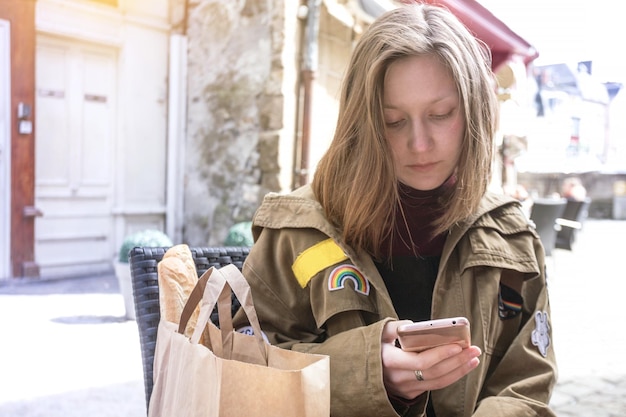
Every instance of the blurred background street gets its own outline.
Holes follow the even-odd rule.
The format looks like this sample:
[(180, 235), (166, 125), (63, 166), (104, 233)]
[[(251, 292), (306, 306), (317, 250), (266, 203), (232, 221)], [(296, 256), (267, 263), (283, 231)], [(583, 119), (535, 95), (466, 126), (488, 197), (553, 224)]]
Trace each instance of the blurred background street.
[(626, 334), (622, 331), (623, 295), (626, 289), (624, 248), (620, 240), (626, 233), (626, 221), (619, 221), (587, 219), (572, 251), (556, 249), (548, 260), (548, 279), (552, 310), (554, 341), (560, 372), (559, 382), (552, 401), (560, 417), (581, 416), (608, 417), (626, 416), (626, 362), (623, 355), (626, 338)]
[(8, 285), (0, 284), (0, 329), (3, 341), (0, 345), (0, 417), (60, 417), (64, 416), (123, 417), (145, 416), (144, 392), (140, 349), (136, 322), (125, 318), (124, 304), (115, 275), (109, 275)]
[[(3, 336), (0, 346), (0, 416), (5, 417), (114, 417), (139, 417), (145, 415), (145, 408), (140, 351), (136, 323), (124, 318), (124, 307), (115, 276), (111, 274), (82, 278), (24, 283), (0, 283), (0, 331)], [(626, 413), (626, 363), (623, 358), (626, 335), (621, 329), (621, 306), (625, 290), (623, 245), (617, 242), (618, 237), (626, 236), (626, 221), (588, 219), (579, 235), (573, 251), (555, 250), (548, 260), (549, 287), (551, 296), (555, 346), (560, 364), (560, 380), (551, 402), (560, 416), (623, 417)]]

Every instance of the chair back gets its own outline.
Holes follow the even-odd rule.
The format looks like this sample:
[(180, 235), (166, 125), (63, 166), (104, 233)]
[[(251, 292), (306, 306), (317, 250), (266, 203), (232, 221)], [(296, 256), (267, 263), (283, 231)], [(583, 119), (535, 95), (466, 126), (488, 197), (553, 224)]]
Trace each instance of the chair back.
[(588, 216), (588, 209), (592, 200), (588, 198), (584, 200), (568, 200), (565, 209), (560, 217), (563, 219), (574, 222), (577, 227), (571, 227), (565, 226), (560, 229), (557, 234), (555, 247), (561, 249), (572, 250), (577, 232), (581, 229), (584, 222)]
[(588, 209), (591, 202), (591, 199), (588, 198), (584, 200), (567, 200), (566, 206), (561, 216), (563, 219), (581, 222), (585, 220), (588, 215)]
[(537, 231), (543, 244), (546, 256), (550, 256), (555, 246), (556, 239), (558, 228), (556, 221), (562, 214), (568, 201), (564, 199), (538, 199), (534, 201), (531, 210), (530, 218), (534, 223)]
[[(153, 387), (153, 364), (157, 333), (160, 317), (158, 274), (157, 264), (162, 260), (164, 254), (170, 248), (158, 247), (136, 247), (131, 250), (129, 258), (133, 292), (133, 298), (136, 315), (136, 321), (138, 326), (144, 376), (145, 394), (147, 411)], [(212, 267), (219, 268), (229, 264), (234, 264), (241, 270), (250, 249), (249, 247), (189, 247), (199, 276)], [(237, 300), (233, 298), (233, 314), (239, 306)], [(212, 316), (212, 321), (217, 324), (217, 316), (215, 312)]]

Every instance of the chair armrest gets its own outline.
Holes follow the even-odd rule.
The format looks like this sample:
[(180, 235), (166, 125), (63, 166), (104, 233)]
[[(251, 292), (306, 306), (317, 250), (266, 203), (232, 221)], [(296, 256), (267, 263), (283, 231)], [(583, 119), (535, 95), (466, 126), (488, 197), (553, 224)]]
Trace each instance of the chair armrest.
[(556, 220), (556, 224), (562, 227), (566, 227), (579, 230), (583, 228), (581, 222), (575, 221), (570, 220), (561, 218), (557, 218)]

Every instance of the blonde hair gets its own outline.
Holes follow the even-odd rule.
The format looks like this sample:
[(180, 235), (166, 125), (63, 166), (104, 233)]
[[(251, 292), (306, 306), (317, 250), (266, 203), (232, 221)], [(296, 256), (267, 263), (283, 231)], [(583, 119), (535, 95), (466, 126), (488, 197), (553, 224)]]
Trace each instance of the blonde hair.
[(312, 184), (313, 190), (330, 222), (340, 229), (344, 240), (354, 248), (363, 249), (375, 256), (380, 256), (380, 243), (392, 234), (399, 197), (393, 159), (384, 134), (385, 130), (382, 101), (385, 75), (390, 64), (406, 56), (436, 55), (448, 69), (457, 86), (464, 113), (466, 126), (456, 173), (456, 183), (441, 203), (447, 208), (435, 225), (435, 234), (443, 232), (475, 212), (490, 180), (494, 136), (497, 120), (497, 101), (489, 51), (448, 11), (442, 7), (423, 4), (412, 4), (393, 9), (374, 21), (356, 45), (342, 85), (338, 121), (332, 143), (318, 165)]

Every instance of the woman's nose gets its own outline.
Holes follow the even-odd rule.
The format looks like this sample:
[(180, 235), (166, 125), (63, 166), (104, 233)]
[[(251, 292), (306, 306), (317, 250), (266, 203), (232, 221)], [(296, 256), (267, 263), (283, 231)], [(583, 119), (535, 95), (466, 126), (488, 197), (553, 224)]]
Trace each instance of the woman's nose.
[(421, 120), (416, 120), (411, 123), (411, 128), (409, 134), (408, 142), (408, 146), (410, 150), (418, 152), (422, 152), (428, 150), (431, 144), (430, 137), (428, 133), (428, 130), (425, 125)]

